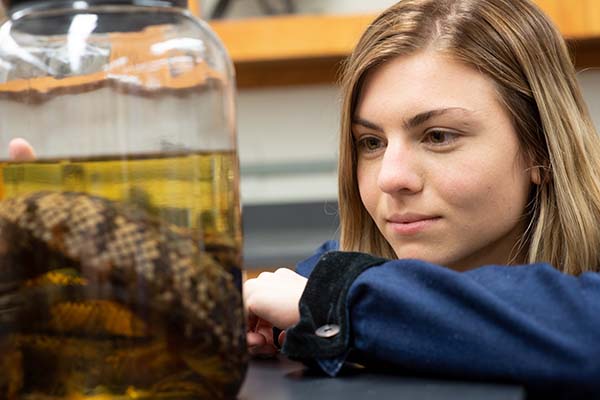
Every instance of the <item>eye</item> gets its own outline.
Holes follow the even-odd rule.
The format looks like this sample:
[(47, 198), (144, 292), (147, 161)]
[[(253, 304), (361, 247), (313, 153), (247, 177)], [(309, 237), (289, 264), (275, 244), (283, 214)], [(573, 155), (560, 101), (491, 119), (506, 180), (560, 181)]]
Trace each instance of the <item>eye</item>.
[(438, 146), (447, 145), (453, 143), (457, 139), (458, 135), (452, 132), (440, 130), (431, 130), (426, 133), (424, 141), (430, 144)]
[(356, 141), (357, 147), (359, 151), (373, 152), (385, 146), (383, 140), (375, 136), (364, 136)]

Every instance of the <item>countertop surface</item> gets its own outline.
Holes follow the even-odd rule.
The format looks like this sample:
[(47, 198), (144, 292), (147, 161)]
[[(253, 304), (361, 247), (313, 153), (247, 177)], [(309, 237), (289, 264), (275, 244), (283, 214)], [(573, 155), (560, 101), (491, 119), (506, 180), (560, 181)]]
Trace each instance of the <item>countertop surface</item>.
[(316, 373), (307, 369), (301, 364), (280, 357), (275, 359), (264, 360), (260, 359), (251, 360), (245, 381), (238, 396), (238, 400), (282, 400), (295, 399), (299, 400), (336, 399), (350, 400), (367, 399), (391, 399), (400, 400), (404, 399), (427, 400), (473, 400), (477, 399), (494, 400), (518, 400), (525, 399), (524, 389), (517, 386), (442, 380), (434, 380), (401, 376), (382, 373), (371, 373), (364, 370), (357, 370), (340, 377), (330, 378)]

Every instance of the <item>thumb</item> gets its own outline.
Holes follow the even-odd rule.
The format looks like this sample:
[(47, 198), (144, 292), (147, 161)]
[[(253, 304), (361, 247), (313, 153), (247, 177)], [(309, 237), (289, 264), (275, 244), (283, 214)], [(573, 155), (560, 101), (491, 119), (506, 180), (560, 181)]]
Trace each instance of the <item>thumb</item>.
[(36, 157), (33, 147), (25, 140), (21, 138), (15, 138), (10, 141), (8, 150), (9, 154), (9, 159), (17, 161), (33, 161)]

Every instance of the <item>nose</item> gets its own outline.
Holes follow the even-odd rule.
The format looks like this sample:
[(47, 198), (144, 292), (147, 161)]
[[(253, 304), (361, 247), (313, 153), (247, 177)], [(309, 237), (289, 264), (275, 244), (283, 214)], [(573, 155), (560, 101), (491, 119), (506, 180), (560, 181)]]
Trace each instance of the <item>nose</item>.
[(423, 179), (419, 165), (419, 158), (415, 151), (408, 144), (399, 142), (389, 142), (385, 150), (380, 166), (377, 183), (381, 191), (390, 194), (401, 192), (407, 194), (420, 192), (423, 188)]

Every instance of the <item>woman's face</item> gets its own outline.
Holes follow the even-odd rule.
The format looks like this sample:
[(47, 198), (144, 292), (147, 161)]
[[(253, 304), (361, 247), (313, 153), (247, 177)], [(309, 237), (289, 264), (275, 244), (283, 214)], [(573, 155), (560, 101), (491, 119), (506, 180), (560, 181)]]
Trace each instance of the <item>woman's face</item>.
[(385, 238), (393, 248), (398, 258), (417, 258), (459, 270), (464, 270), (487, 264), (506, 264), (527, 224), (524, 214), (532, 182), (538, 182), (536, 170), (528, 166), (521, 153), (518, 139), (509, 115), (500, 102), (492, 81), (475, 70), (432, 51), (393, 59), (369, 73), (362, 87), (353, 119), (352, 130), (358, 158), (357, 170), (358, 182), (362, 202)]

